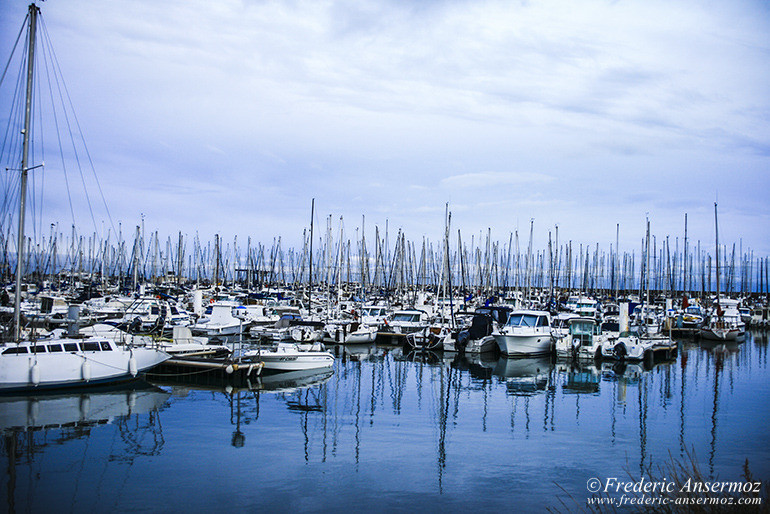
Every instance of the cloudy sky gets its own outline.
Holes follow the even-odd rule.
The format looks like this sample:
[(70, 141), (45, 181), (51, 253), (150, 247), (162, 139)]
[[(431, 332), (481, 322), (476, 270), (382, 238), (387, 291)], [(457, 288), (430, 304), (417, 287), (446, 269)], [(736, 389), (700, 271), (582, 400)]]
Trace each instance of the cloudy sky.
[[(464, 238), (488, 232), (503, 243), (517, 227), (525, 239), (534, 217), (535, 241), (542, 248), (557, 224), (560, 239), (610, 247), (620, 223), (621, 249), (638, 249), (648, 215), (657, 238), (683, 236), (686, 212), (691, 238), (713, 246), (713, 203), (718, 199), (721, 242), (738, 242), (762, 255), (770, 255), (770, 7), (762, 0), (659, 0), (403, 1), (123, 0), (119, 1), (52, 0), (39, 5), (114, 223), (133, 228), (144, 217), (146, 228), (167, 235), (199, 233), (204, 240), (215, 233), (271, 243), (275, 235), (296, 246), (309, 222), (312, 197), (321, 231), (332, 214), (336, 234), (340, 215), (351, 238), (365, 215), (367, 238), (388, 222), (391, 238), (400, 227), (411, 240), (442, 237), (444, 205), (449, 201), (454, 237), (460, 228)], [(45, 160), (50, 214), (65, 227), (73, 223), (62, 185), (60, 159), (51, 151)], [(0, 3), (3, 65), (27, 10), (25, 1), (5, 0)], [(78, 195), (79, 174), (69, 168), (76, 224), (89, 231), (94, 224)], [(90, 196), (99, 228), (106, 216), (92, 184)], [(13, 89), (3, 84), (1, 114), (4, 128)]]

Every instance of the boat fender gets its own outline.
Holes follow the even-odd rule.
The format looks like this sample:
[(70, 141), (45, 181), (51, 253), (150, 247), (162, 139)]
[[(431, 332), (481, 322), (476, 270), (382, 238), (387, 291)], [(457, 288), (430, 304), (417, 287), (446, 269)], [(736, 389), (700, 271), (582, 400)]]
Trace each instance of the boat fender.
[(225, 368), (225, 372), (228, 374), (232, 374), (234, 370), (234, 369), (233, 365), (229, 365)]
[(33, 386), (39, 385), (40, 381), (40, 369), (36, 361), (31, 362), (30, 375), (30, 381)]
[(128, 370), (132, 377), (136, 377), (138, 371), (137, 369), (137, 365), (135, 356), (133, 355), (133, 351), (132, 349), (128, 364)]
[(84, 360), (81, 367), (82, 379), (87, 382), (90, 381), (91, 377), (91, 367), (89, 362), (86, 358)]

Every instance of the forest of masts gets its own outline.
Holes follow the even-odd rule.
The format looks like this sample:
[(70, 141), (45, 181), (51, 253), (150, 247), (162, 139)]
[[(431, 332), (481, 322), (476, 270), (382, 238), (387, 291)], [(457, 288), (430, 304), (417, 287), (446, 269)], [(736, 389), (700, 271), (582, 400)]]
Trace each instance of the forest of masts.
[[(372, 242), (364, 236), (365, 219), (352, 238), (346, 235), (342, 218), (334, 231), (331, 214), (327, 219), (326, 231), (311, 242), (312, 227), (304, 230), (302, 248), (285, 248), (279, 236), (268, 244), (236, 237), (227, 242), (218, 236), (208, 241), (181, 235), (162, 239), (158, 231), (147, 233), (141, 225), (128, 237), (119, 229), (115, 235), (78, 234), (74, 226), (66, 234), (55, 226), (37, 242), (27, 237), (25, 278), (30, 282), (48, 282), (63, 288), (78, 275), (101, 285), (116, 284), (135, 291), (139, 284), (169, 282), (179, 285), (238, 285), (251, 289), (267, 287), (300, 289), (312, 282), (313, 287), (345, 288), (358, 294), (422, 290), (474, 292), (491, 295), (514, 291), (575, 291), (612, 297), (636, 293), (645, 285), (650, 291), (672, 297), (703, 297), (716, 291), (716, 265), (714, 257), (703, 249), (700, 243), (685, 239), (642, 237), (638, 250), (619, 252), (617, 242), (606, 247), (559, 240), (558, 226), (549, 231), (546, 248), (533, 249), (534, 219), (525, 242), (518, 231), (511, 232), (507, 241), (492, 241), (491, 230), (465, 239), (460, 232), (450, 233), (448, 215), (444, 239), (435, 242), (423, 237), (421, 241), (411, 241), (399, 228), (392, 242), (386, 223), (384, 232), (376, 226)], [(732, 295), (768, 294), (770, 260), (742, 249), (742, 243), (719, 245), (720, 292)], [(16, 236), (0, 232), (0, 276), (7, 285), (15, 274)]]

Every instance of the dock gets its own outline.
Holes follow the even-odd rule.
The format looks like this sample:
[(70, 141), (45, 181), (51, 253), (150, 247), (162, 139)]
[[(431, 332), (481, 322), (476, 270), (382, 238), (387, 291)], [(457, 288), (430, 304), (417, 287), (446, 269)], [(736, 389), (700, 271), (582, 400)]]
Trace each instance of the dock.
[(251, 387), (252, 381), (256, 381), (261, 375), (265, 364), (257, 358), (210, 357), (198, 355), (192, 356), (180, 356), (169, 359), (158, 366), (146, 375), (149, 381), (168, 381), (180, 382), (193, 381), (197, 384), (202, 385), (210, 384), (217, 385), (225, 381), (235, 387)]

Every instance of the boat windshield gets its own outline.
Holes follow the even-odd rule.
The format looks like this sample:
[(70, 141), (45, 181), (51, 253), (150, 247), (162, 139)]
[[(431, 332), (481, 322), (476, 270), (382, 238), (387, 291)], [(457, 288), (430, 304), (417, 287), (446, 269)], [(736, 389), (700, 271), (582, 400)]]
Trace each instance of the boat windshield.
[(572, 322), (570, 326), (570, 333), (573, 335), (592, 335), (594, 331), (595, 324), (591, 322), (585, 321), (581, 321), (577, 322)]
[(396, 313), (393, 317), (393, 321), (410, 322), (420, 322), (420, 314), (404, 313)]
[(542, 316), (538, 316), (534, 314), (512, 314), (509, 319), (507, 325), (510, 326), (532, 327), (543, 326), (547, 326), (546, 318)]

